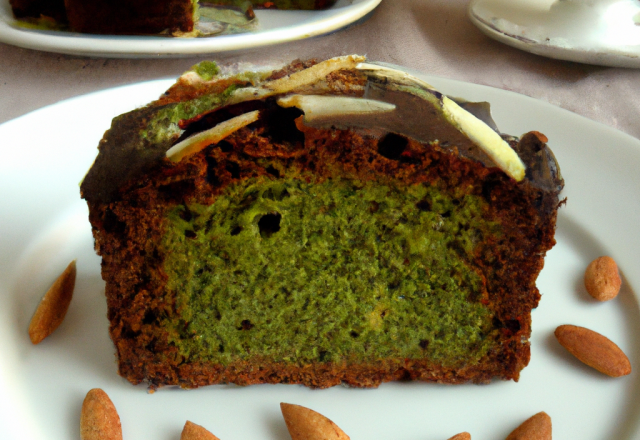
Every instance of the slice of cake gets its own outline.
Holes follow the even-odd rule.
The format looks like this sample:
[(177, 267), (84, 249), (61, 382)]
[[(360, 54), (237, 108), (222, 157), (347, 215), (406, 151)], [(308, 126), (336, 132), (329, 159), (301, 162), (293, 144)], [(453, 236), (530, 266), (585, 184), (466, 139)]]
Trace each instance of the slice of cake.
[[(9, 0), (14, 16), (19, 19), (40, 19), (44, 17), (55, 20), (61, 25), (68, 25), (69, 29), (76, 32), (99, 34), (151, 34), (164, 33), (193, 36), (209, 33), (194, 29), (199, 17), (197, 0), (71, 0)], [(252, 6), (263, 8), (316, 10), (325, 9), (335, 4), (336, 0), (210, 0), (203, 0), (204, 4), (211, 6), (235, 7), (245, 11)], [(254, 14), (250, 10), (249, 15)]]
[(88, 204), (97, 252), (102, 256), (111, 338), (115, 342), (120, 374), (135, 384), (145, 380), (150, 386), (177, 385), (188, 388), (217, 383), (298, 383), (320, 388), (340, 384), (369, 387), (391, 380), (410, 379), (445, 383), (488, 382), (494, 377), (517, 380), (530, 355), (531, 311), (541, 298), (535, 284), (546, 251), (553, 247), (558, 195), (564, 184), (545, 137), (535, 131), (517, 139), (495, 131), (486, 106), (447, 98), (422, 81), (402, 71), (372, 63), (357, 55), (319, 62), (297, 62), (282, 69), (203, 78), (196, 69), (183, 75), (158, 101), (115, 118), (99, 146), (99, 155), (80, 188)]
[(329, 8), (335, 4), (337, 0), (201, 0), (205, 3), (216, 5), (241, 7), (245, 4), (250, 3), (254, 6), (260, 8), (268, 8), (290, 10), (317, 10)]
[(91, 0), (10, 0), (13, 13), (17, 19), (24, 20), (22, 24), (30, 24), (36, 28), (47, 28), (97, 34), (155, 34), (163, 32), (174, 33), (188, 33), (193, 31), (198, 18), (198, 0)]

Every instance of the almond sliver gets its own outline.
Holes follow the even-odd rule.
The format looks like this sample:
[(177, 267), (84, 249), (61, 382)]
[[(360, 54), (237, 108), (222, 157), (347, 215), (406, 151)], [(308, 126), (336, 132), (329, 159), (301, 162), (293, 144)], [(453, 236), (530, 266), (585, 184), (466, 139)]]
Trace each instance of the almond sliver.
[(344, 96), (299, 95), (291, 95), (277, 99), (277, 103), (282, 107), (297, 107), (305, 113), (304, 120), (309, 122), (326, 117), (350, 115), (361, 115), (382, 113), (386, 113), (395, 110), (395, 105), (380, 101)]
[(212, 128), (196, 134), (172, 146), (166, 153), (166, 157), (173, 162), (178, 162), (184, 158), (200, 151), (208, 146), (219, 142), (238, 130), (258, 120), (260, 111), (256, 110), (230, 119), (220, 123)]

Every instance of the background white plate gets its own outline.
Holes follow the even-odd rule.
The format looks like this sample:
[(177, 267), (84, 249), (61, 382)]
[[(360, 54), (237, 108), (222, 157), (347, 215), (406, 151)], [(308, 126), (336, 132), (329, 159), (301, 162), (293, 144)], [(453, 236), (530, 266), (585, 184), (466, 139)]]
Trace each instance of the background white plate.
[[(354, 440), (443, 440), (466, 429), (477, 440), (502, 439), (526, 418), (543, 410), (553, 417), (554, 439), (619, 440), (640, 439), (640, 311), (636, 291), (640, 285), (640, 236), (637, 222), (640, 217), (640, 140), (545, 103), (506, 91), (423, 75), (424, 79), (445, 92), (472, 100), (492, 101), (496, 122), (506, 133), (519, 134), (536, 129), (547, 134), (565, 177), (568, 202), (559, 215), (556, 247), (549, 253), (538, 283), (544, 298), (533, 313), (532, 362), (523, 370), (520, 382), (496, 382), (486, 386), (445, 386), (421, 383), (393, 383), (367, 390), (340, 387), (313, 391), (297, 385), (213, 386), (195, 390), (163, 389), (149, 395), (144, 386), (134, 387), (117, 376), (112, 345), (108, 337), (99, 257), (95, 257), (86, 206), (79, 198), (78, 184), (95, 157), (98, 142), (113, 116), (155, 99), (172, 81), (157, 81), (113, 89), (73, 99), (34, 112), (0, 126), (0, 408), (0, 439), (78, 440), (80, 406), (88, 389), (102, 387), (111, 397), (121, 416), (125, 440), (177, 440), (187, 419), (204, 426), (223, 440), (259, 439), (282, 440), (290, 439), (278, 408), (281, 401), (305, 405), (330, 417)], [(629, 356), (635, 372), (618, 380), (605, 377), (576, 361), (559, 346), (552, 335), (556, 326), (567, 323), (589, 327), (613, 339)], [(33, 310), (50, 283), (74, 257), (78, 259), (78, 277), (75, 296), (65, 321), (55, 333), (37, 347), (30, 344), (26, 330)], [(591, 259), (606, 254), (615, 257), (626, 279), (619, 298), (603, 305), (589, 298), (582, 285), (583, 271)]]
[(491, 38), (525, 51), (552, 58), (608, 66), (640, 68), (640, 2), (636, 0), (472, 0), (468, 9), (470, 19), (479, 29)]
[(70, 32), (33, 30), (17, 27), (8, 0), (0, 0), (0, 42), (6, 43), (21, 47), (65, 54), (125, 58), (192, 56), (198, 54), (215, 53), (259, 47), (313, 37), (335, 31), (360, 19), (377, 7), (381, 0), (340, 0), (331, 8), (321, 11), (291, 11), (259, 10), (255, 11), (259, 21), (259, 29), (255, 32), (199, 38), (173, 38), (157, 36), (118, 36), (79, 34)]

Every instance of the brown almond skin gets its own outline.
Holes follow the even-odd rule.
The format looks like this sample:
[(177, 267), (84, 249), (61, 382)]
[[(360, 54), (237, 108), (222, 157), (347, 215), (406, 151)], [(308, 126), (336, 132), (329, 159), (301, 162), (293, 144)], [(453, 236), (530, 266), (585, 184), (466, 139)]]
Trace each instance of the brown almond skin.
[(540, 412), (531, 417), (524, 422), (509, 435), (505, 440), (552, 440), (552, 425), (550, 416), (544, 412)]
[(622, 283), (617, 265), (611, 256), (601, 256), (590, 263), (585, 272), (584, 281), (587, 292), (594, 298), (599, 301), (607, 301), (615, 298), (618, 294)]
[(88, 392), (83, 402), (80, 423), (80, 434), (81, 440), (122, 440), (122, 430), (119, 416), (114, 405), (106, 393), (102, 389), (96, 388)]
[(280, 403), (281, 410), (291, 436), (292, 440), (349, 440), (349, 437), (334, 423), (329, 419), (318, 413), (305, 407), (297, 405), (285, 403)]
[(185, 425), (181, 434), (180, 440), (219, 440), (218, 438), (203, 427), (188, 421), (185, 424)]
[(572, 325), (561, 325), (555, 331), (555, 335), (561, 345), (582, 362), (588, 365), (602, 373), (612, 377), (619, 377), (627, 375), (631, 373), (631, 365), (629, 359), (619, 347), (609, 339), (602, 335), (586, 328)]
[(447, 440), (471, 440), (471, 436), (470, 433), (466, 432), (462, 432), (462, 433), (457, 434)]
[(75, 285), (76, 273), (76, 262), (75, 260), (70, 263), (62, 274), (55, 281), (42, 298), (30, 322), (28, 331), (30, 339), (33, 344), (38, 344), (57, 329), (64, 319), (72, 298)]

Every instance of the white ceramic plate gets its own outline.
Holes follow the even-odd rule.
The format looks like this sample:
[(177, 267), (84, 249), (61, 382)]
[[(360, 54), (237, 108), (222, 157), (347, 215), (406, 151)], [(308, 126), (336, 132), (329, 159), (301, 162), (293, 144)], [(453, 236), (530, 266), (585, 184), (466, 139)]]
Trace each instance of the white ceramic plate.
[(81, 34), (68, 32), (31, 30), (16, 26), (14, 18), (7, 0), (0, 0), (0, 42), (31, 49), (75, 55), (127, 58), (192, 56), (200, 54), (215, 53), (259, 47), (303, 39), (321, 35), (338, 30), (362, 18), (375, 9), (381, 0), (340, 0), (331, 8), (321, 11), (289, 11), (255, 10), (259, 23), (259, 29), (255, 32), (199, 38), (173, 38), (157, 36), (112, 36)]
[[(163, 389), (149, 395), (144, 386), (133, 386), (117, 376), (112, 344), (109, 339), (99, 257), (95, 256), (86, 205), (79, 197), (78, 183), (94, 159), (98, 142), (113, 116), (153, 100), (172, 83), (159, 81), (113, 89), (72, 99), (34, 112), (0, 126), (0, 400), (1, 439), (66, 440), (78, 438), (80, 408), (87, 390), (99, 386), (109, 394), (120, 413), (125, 439), (148, 440), (177, 440), (187, 419), (204, 426), (223, 440), (259, 439), (282, 440), (290, 439), (279, 411), (279, 401), (305, 405), (330, 417), (354, 440), (444, 440), (461, 431), (471, 431), (474, 440), (504, 439), (521, 421), (542, 410), (553, 418), (554, 438), (590, 440), (640, 440), (640, 311), (635, 291), (640, 285), (640, 236), (637, 224), (640, 214), (640, 142), (634, 138), (551, 105), (510, 92), (423, 75), (424, 79), (450, 95), (492, 102), (497, 123), (506, 133), (519, 134), (536, 129), (547, 134), (565, 176), (567, 204), (560, 210), (556, 247), (549, 253), (538, 283), (544, 298), (533, 314), (532, 359), (518, 383), (501, 381), (486, 385), (445, 386), (421, 383), (389, 383), (377, 389), (351, 389), (343, 387), (315, 391), (297, 385), (213, 386), (195, 390)], [(568, 323), (589, 327), (611, 338), (628, 354), (635, 369), (631, 376), (615, 379), (605, 377), (574, 360), (552, 337), (556, 326)], [(35, 305), (58, 273), (75, 257), (79, 261), (75, 296), (65, 321), (53, 335), (38, 346), (31, 346), (26, 329)], [(582, 285), (583, 270), (594, 257), (607, 254), (617, 259), (626, 281), (617, 300), (601, 304), (589, 298)]]
[(470, 19), (479, 29), (492, 38), (522, 50), (548, 57), (584, 63), (610, 66), (640, 68), (640, 2), (636, 0), (472, 0), (468, 9)]

